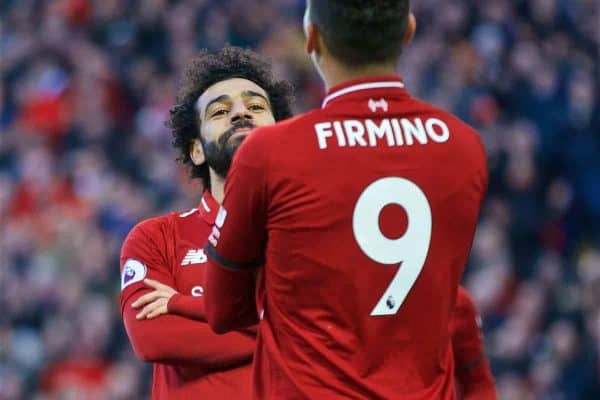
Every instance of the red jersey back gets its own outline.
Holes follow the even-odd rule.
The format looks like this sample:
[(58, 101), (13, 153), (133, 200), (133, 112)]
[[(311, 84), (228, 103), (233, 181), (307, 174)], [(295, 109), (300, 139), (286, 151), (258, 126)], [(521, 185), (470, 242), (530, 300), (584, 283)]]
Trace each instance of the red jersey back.
[(449, 327), (459, 281), (469, 253), (479, 210), (487, 184), (487, 168), (484, 150), (476, 131), (453, 116), (410, 96), (396, 77), (354, 81), (333, 89), (325, 100), (323, 108), (273, 126), (260, 128), (249, 136), (238, 151), (228, 178), (223, 207), (208, 248), (211, 263), (235, 269), (265, 262), (262, 302), (264, 308), (255, 359), (254, 398), (319, 399), (341, 398), (364, 399), (450, 399), (454, 397), (454, 368)]
[[(212, 332), (205, 319), (203, 297), (207, 288), (204, 282), (204, 270), (207, 260), (203, 247), (210, 232), (219, 205), (206, 191), (198, 208), (187, 212), (173, 213), (143, 221), (130, 232), (122, 247), (121, 258), (121, 311), (128, 336), (138, 357), (145, 361), (154, 363), (153, 370), (152, 399), (156, 400), (165, 399), (187, 399), (201, 397), (215, 399), (250, 398), (251, 367), (256, 335), (252, 332), (234, 332), (220, 336)], [(145, 278), (156, 280), (173, 288), (179, 292), (168, 301), (169, 314), (152, 319), (137, 320), (135, 316), (141, 310), (132, 308), (131, 304), (141, 296), (153, 290), (142, 283)]]

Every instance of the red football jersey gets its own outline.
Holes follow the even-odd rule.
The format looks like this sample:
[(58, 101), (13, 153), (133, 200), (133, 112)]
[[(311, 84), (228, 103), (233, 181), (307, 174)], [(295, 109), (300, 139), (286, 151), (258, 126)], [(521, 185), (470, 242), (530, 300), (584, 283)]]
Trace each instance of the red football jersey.
[(259, 274), (262, 295), (258, 303), (262, 306), (252, 391), (255, 399), (451, 399), (455, 398), (454, 366), (449, 327), (459, 283), (471, 246), (480, 206), (487, 186), (487, 166), (484, 148), (476, 131), (450, 114), (411, 97), (397, 76), (352, 81), (332, 89), (320, 109), (272, 126), (258, 128), (240, 145), (227, 180), (224, 201), (206, 247), (208, 254), (206, 308), (207, 322), (219, 333), (247, 324), (251, 312), (254, 269), (264, 262), (265, 274)]
[[(121, 286), (120, 307), (126, 330), (136, 354), (144, 361), (153, 362), (153, 376), (152, 399), (182, 399), (199, 398), (222, 399), (250, 399), (252, 358), (255, 346), (255, 335), (252, 331), (244, 332), (233, 332), (223, 336), (216, 335), (207, 324), (204, 315), (204, 294), (207, 287), (204, 281), (204, 270), (207, 259), (203, 247), (210, 232), (219, 205), (206, 191), (198, 208), (182, 213), (174, 213), (140, 222), (129, 234), (123, 245), (121, 255)], [(135, 309), (130, 305), (141, 296), (153, 290), (142, 283), (144, 278), (157, 280), (176, 289), (179, 293), (171, 298), (168, 304), (169, 313), (150, 320), (137, 320), (135, 316), (142, 309)]]
[(455, 359), (455, 375), (458, 382), (460, 397), (465, 400), (493, 400), (497, 399), (494, 380), (484, 349), (483, 337), (480, 327), (480, 318), (472, 300), (465, 288), (459, 286), (454, 313), (451, 322), (452, 345)]

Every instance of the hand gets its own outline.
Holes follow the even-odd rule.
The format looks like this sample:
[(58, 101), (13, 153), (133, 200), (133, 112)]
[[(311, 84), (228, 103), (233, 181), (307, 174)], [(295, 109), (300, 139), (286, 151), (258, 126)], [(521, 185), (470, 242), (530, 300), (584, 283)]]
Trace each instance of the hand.
[(178, 293), (178, 292), (169, 286), (154, 280), (149, 279), (145, 279), (143, 284), (154, 289), (155, 290), (138, 298), (132, 305), (133, 308), (137, 308), (144, 307), (136, 316), (137, 320), (146, 319), (152, 319), (164, 314), (168, 314), (168, 310), (167, 306), (169, 301), (172, 296)]

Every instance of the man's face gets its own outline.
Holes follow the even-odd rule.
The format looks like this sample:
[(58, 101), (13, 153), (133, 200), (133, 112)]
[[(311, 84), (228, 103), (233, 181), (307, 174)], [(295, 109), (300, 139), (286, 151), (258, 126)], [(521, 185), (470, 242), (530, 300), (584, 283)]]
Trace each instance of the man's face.
[(216, 83), (209, 87), (200, 97), (197, 102), (204, 155), (210, 168), (223, 178), (227, 175), (234, 153), (251, 130), (256, 127), (274, 124), (275, 121), (267, 93), (254, 82), (240, 78), (233, 78)]

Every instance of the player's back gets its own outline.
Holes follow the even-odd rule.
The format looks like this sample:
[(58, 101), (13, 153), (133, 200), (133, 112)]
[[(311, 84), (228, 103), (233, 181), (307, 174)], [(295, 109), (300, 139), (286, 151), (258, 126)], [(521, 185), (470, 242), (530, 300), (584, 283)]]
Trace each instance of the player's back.
[(326, 99), (324, 108), (256, 133), (273, 168), (266, 169), (269, 199), (264, 316), (260, 331), (255, 373), (255, 395), (259, 398), (324, 398), (449, 399), (454, 397), (452, 356), (448, 326), (459, 280), (470, 249), (479, 208), (488, 181), (484, 152), (476, 133), (459, 119), (409, 96), (398, 79), (385, 78), (383, 82), (363, 81), (337, 88)]

